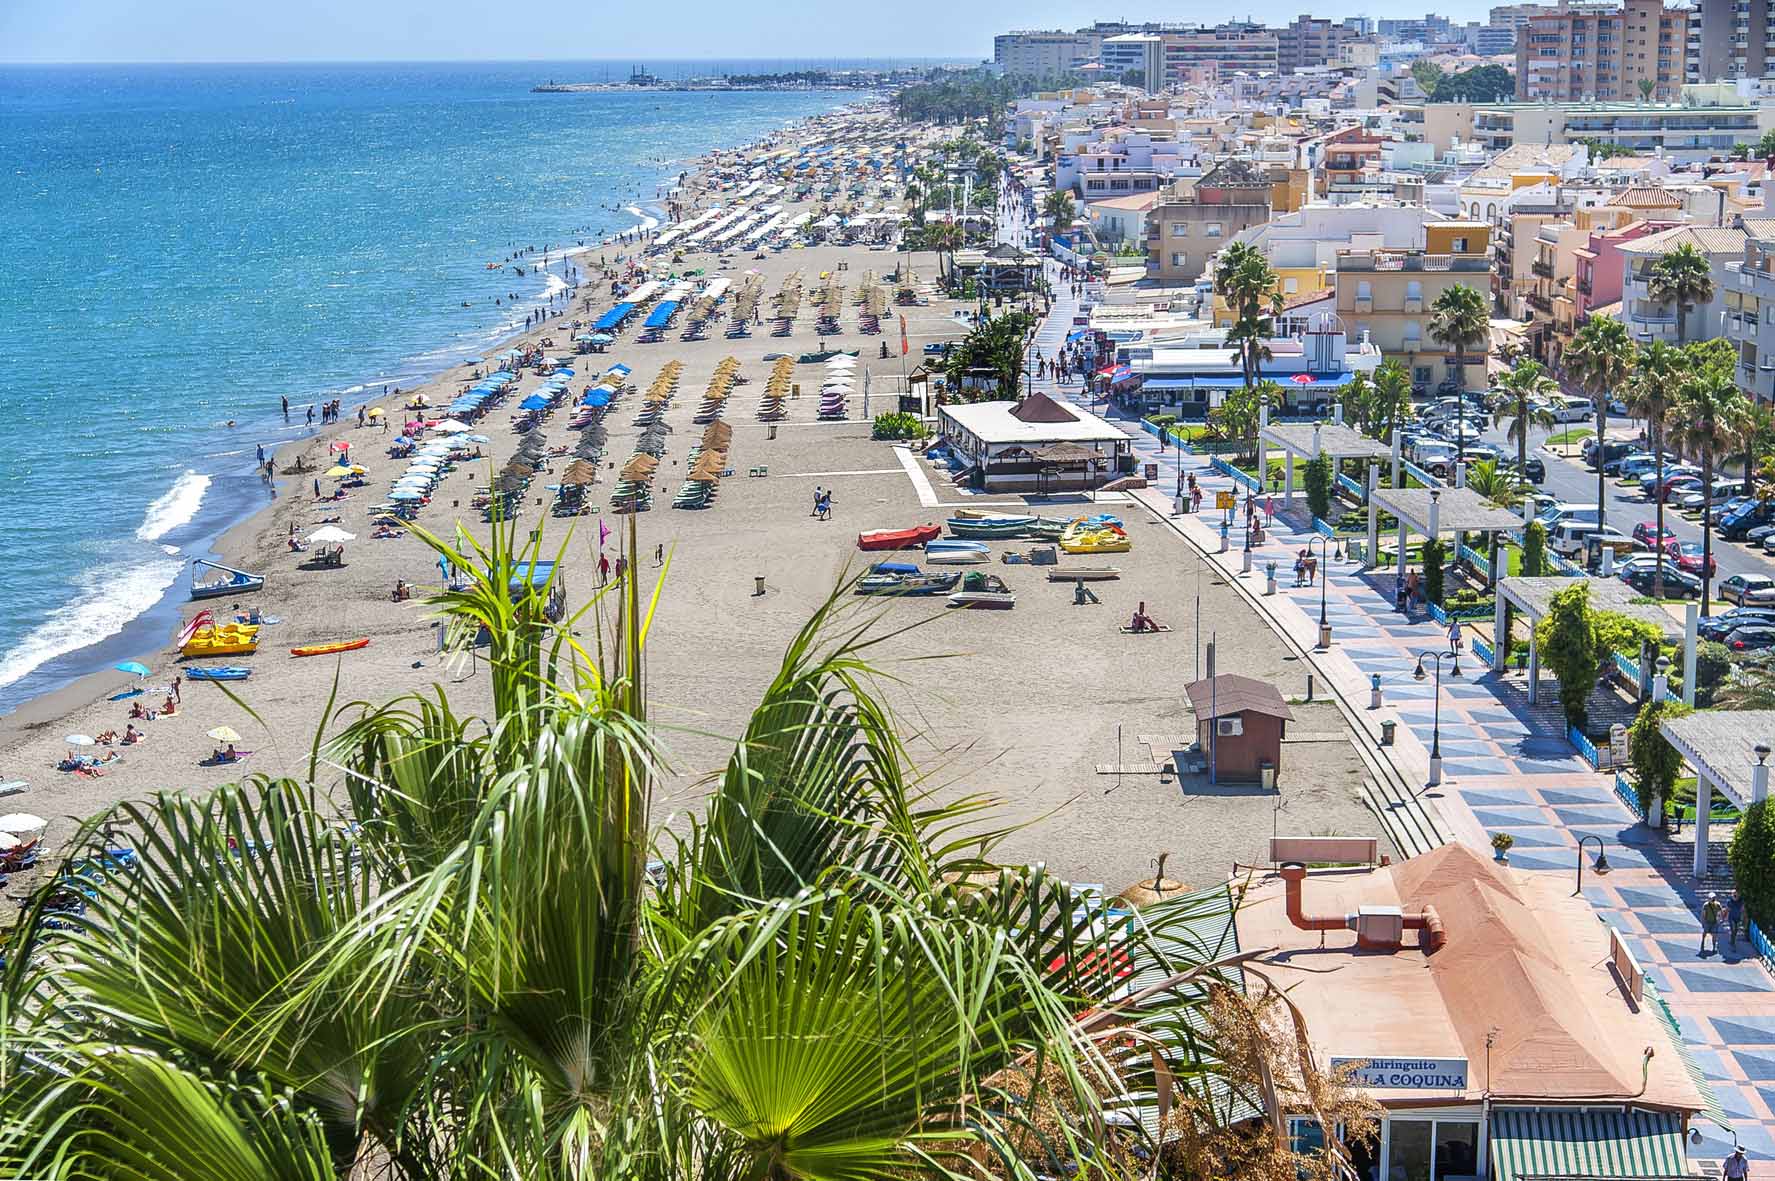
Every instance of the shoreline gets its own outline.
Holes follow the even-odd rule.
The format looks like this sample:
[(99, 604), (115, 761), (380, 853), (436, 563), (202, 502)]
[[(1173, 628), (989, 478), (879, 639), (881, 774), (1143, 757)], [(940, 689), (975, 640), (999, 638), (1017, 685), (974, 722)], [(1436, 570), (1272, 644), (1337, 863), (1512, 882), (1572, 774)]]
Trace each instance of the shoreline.
[[(0, 749), (13, 744), (57, 718), (103, 701), (123, 686), (114, 664), (135, 659), (151, 665), (165, 653), (166, 638), (180, 626), (192, 559), (204, 558), (234, 564), (278, 507), (280, 496), (254, 497), (252, 489), (263, 489), (255, 463), (200, 472), (197, 457), (184, 471), (203, 476), (209, 483), (191, 516), (164, 531), (169, 534), (184, 533), (208, 516), (214, 520), (175, 547), (181, 569), (156, 599), (111, 634), (43, 660), (12, 684), (29, 684), (33, 678), (54, 678), (0, 711)], [(428, 348), (388, 365), (387, 380), (362, 379), (339, 389), (314, 393), (303, 406), (337, 399), (341, 406), (339, 422), (327, 424), (278, 423), (274, 412), (265, 423), (243, 422), (237, 430), (250, 431), (264, 425), (268, 434), (294, 432), (280, 441), (263, 444), (277, 471), (318, 442), (331, 442), (352, 425), (358, 407), (373, 407), (436, 384), (474, 363), (445, 359), (452, 349), (447, 345)], [(701, 178), (719, 155), (752, 151), (760, 141), (737, 145), (720, 145), (683, 161), (683, 167), (657, 177), (654, 197), (609, 206), (636, 219), (634, 224), (601, 238), (550, 252), (551, 268), (599, 251), (632, 246), (621, 236), (640, 233), (635, 248), (670, 221), (666, 194), (678, 186), (680, 177)], [(536, 269), (544, 285), (528, 299), (547, 309), (549, 296), (565, 294), (560, 315), (526, 328), (520, 320), (490, 326), (485, 344), (475, 346), (485, 358), (541, 335), (570, 314), (576, 291), (591, 280), (582, 268), (578, 283), (567, 282), (554, 269)], [(773, 129), (766, 139), (790, 134), (808, 120), (798, 116)], [(854, 96), (823, 113), (830, 115), (857, 105)], [(296, 484), (280, 474), (278, 493), (286, 495)], [(87, 671), (56, 671), (57, 664), (77, 662)], [(250, 458), (253, 453), (245, 443), (229, 453)]]

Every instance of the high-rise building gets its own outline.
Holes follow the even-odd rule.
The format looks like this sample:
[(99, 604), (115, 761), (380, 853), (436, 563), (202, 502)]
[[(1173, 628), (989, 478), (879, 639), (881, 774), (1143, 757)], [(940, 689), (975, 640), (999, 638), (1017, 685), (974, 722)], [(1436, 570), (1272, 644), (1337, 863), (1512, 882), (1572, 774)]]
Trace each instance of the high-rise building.
[(1703, 82), (1745, 78), (1762, 78), (1775, 74), (1775, 4), (1770, 0), (1696, 0), (1689, 41), (1691, 81)]
[(1167, 29), (1162, 32), (1162, 60), (1167, 82), (1179, 80), (1187, 70), (1211, 65), (1217, 68), (1222, 77), (1238, 72), (1275, 73), (1279, 68), (1279, 39), (1276, 32), (1257, 25), (1226, 24), (1211, 28), (1185, 29)]
[(1283, 73), (1292, 73), (1302, 69), (1324, 66), (1335, 62), (1342, 45), (1357, 38), (1356, 32), (1327, 18), (1302, 15), (1277, 31), (1278, 55), (1278, 69)]
[(1488, 24), (1480, 26), (1473, 30), (1468, 40), (1474, 52), (1482, 56), (1496, 56), (1514, 53), (1517, 39), (1517, 29)]
[(1493, 27), (1507, 28), (1513, 32), (1523, 27), (1536, 14), (1547, 12), (1550, 6), (1542, 4), (1511, 4), (1491, 7), (1488, 16), (1488, 24)]
[(1522, 101), (1671, 101), (1678, 98), (1685, 78), (1690, 10), (1665, 7), (1662, 0), (1623, 0), (1622, 4), (1561, 2), (1558, 6), (1531, 15), (1518, 36), (1516, 95)]
[(1045, 76), (1063, 73), (1082, 63), (1096, 59), (1100, 54), (1102, 38), (1089, 30), (1072, 31), (1014, 31), (994, 38), (994, 64), (1005, 74)]

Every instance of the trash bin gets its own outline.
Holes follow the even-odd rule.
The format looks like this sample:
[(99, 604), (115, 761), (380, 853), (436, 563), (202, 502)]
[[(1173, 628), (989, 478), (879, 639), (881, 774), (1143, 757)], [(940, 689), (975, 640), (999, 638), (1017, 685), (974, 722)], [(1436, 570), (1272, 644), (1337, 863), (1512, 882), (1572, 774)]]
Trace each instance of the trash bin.
[(1381, 746), (1389, 746), (1394, 745), (1397, 722), (1392, 720), (1386, 720), (1381, 723)]
[(1276, 786), (1276, 771), (1274, 762), (1267, 760), (1261, 760), (1259, 764), (1261, 785), (1264, 790), (1274, 790)]

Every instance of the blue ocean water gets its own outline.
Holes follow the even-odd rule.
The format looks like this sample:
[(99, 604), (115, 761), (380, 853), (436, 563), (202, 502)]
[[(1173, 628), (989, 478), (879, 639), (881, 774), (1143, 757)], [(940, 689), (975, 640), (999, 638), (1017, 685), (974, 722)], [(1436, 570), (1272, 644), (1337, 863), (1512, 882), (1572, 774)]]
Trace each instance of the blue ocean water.
[[(482, 351), (543, 294), (547, 277), (484, 269), (524, 245), (561, 247), (635, 226), (637, 204), (650, 200), (695, 154), (752, 141), (789, 121), (832, 109), (858, 96), (841, 92), (529, 94), (535, 82), (626, 77), (626, 66), (516, 63), (484, 65), (97, 67), (0, 68), (0, 439), (0, 696), (0, 709), (166, 638), (172, 589), (188, 559), (263, 499), (254, 452), (300, 434), (308, 402), (412, 380)], [(297, 410), (286, 428), (278, 403), (286, 395)], [(519, 294), (516, 313), (493, 300)]]

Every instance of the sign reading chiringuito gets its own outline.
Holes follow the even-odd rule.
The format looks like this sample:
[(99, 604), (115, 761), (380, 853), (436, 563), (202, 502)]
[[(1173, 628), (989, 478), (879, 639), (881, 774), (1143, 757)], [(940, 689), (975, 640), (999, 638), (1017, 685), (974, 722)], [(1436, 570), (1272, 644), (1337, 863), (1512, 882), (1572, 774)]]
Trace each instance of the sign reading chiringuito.
[(1468, 1060), (1463, 1058), (1437, 1059), (1368, 1057), (1332, 1057), (1331, 1062), (1332, 1069), (1351, 1064), (1359, 1064), (1349, 1077), (1354, 1084), (1370, 1088), (1406, 1090), (1465, 1090), (1468, 1082)]

